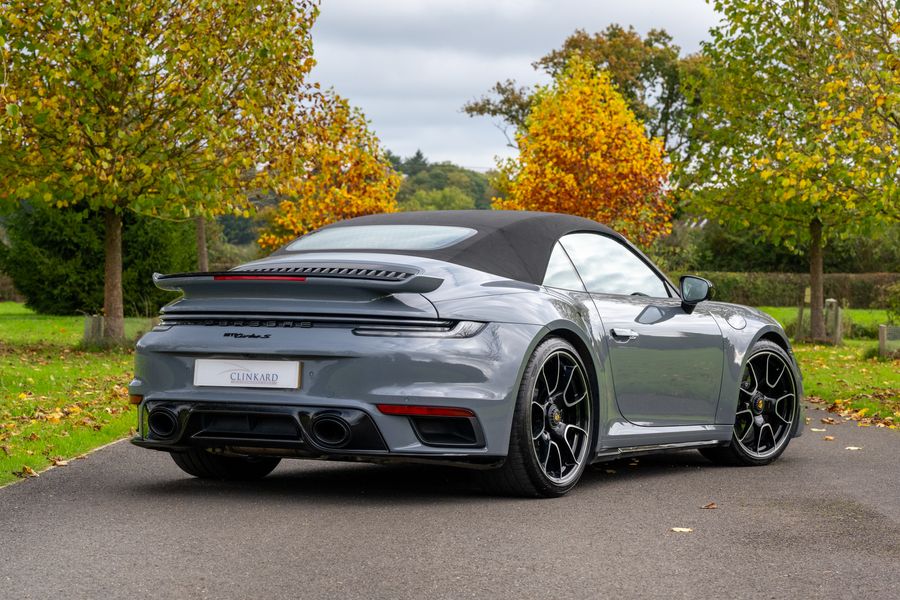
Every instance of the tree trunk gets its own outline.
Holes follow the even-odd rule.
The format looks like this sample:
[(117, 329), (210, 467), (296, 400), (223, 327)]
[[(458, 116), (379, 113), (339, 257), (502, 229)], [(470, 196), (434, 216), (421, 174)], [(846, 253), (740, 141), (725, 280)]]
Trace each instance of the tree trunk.
[(104, 284), (104, 327), (103, 338), (106, 343), (122, 343), (124, 339), (124, 315), (122, 281), (122, 217), (112, 209), (107, 209), (104, 214), (105, 220), (105, 261)]
[(205, 272), (209, 270), (206, 231), (206, 224), (204, 216), (198, 216), (196, 219), (196, 239), (197, 245), (198, 271)]
[(810, 337), (814, 340), (824, 340), (826, 336), (824, 313), (823, 249), (822, 242), (822, 222), (817, 217), (810, 222), (811, 241), (809, 254), (810, 264)]

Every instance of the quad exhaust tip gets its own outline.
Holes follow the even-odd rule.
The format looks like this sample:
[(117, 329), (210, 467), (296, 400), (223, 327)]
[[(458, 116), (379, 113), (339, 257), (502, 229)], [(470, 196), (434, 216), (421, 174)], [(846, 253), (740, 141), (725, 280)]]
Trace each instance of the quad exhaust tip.
[(160, 408), (151, 411), (148, 416), (148, 426), (151, 433), (156, 437), (162, 439), (166, 439), (172, 437), (177, 432), (178, 426), (177, 416), (171, 410)]
[(313, 421), (311, 427), (311, 433), (315, 442), (323, 446), (331, 448), (341, 448), (346, 446), (351, 440), (351, 430), (349, 425), (346, 420), (340, 417), (329, 414), (317, 417)]

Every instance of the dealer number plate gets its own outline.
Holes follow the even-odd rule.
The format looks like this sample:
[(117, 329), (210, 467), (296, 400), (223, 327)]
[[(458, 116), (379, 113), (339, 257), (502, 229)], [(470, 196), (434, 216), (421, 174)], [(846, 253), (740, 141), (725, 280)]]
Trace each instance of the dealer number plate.
[(292, 361), (229, 360), (225, 359), (196, 359), (194, 370), (194, 386), (206, 386), (252, 388), (277, 388), (298, 389), (300, 384), (300, 361)]

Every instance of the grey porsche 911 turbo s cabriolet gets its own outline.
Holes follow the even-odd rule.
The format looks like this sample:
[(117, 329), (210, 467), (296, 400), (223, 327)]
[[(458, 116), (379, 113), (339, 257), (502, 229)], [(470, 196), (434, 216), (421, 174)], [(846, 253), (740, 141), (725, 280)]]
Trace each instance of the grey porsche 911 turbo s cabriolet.
[(528, 496), (560, 496), (572, 488), (590, 463), (642, 453), (695, 448), (716, 463), (759, 466), (776, 460), (801, 429), (801, 377), (785, 333), (775, 320), (753, 308), (710, 301), (711, 283), (686, 275), (677, 288), (624, 237), (593, 221), (568, 215), (509, 211), (448, 211), (373, 215), (340, 222), (306, 234), (268, 257), (225, 272), (155, 275), (156, 285), (183, 295), (163, 308), (159, 325), (139, 340), (130, 392), (140, 411), (136, 445), (169, 452), (178, 466), (195, 477), (248, 480), (268, 475), (283, 458), (431, 462), (469, 467), (494, 492)]

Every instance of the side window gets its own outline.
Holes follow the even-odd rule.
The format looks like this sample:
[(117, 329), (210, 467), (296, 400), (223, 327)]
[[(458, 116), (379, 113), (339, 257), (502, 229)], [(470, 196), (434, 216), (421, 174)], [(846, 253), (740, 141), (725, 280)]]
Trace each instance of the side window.
[(559, 243), (556, 243), (552, 252), (547, 268), (543, 282), (544, 286), (569, 290), (585, 291), (584, 286), (575, 269), (571, 261)]
[(621, 243), (610, 237), (592, 233), (577, 233), (564, 236), (560, 242), (569, 255), (589, 292), (624, 295), (644, 295), (652, 297), (670, 297), (663, 281), (648, 265)]

